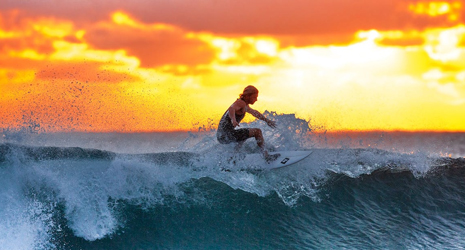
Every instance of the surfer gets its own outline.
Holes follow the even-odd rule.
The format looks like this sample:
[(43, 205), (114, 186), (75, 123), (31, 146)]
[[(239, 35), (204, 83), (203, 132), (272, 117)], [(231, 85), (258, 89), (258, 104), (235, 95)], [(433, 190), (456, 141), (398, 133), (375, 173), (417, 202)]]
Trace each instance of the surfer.
[(239, 98), (229, 107), (220, 120), (217, 132), (217, 139), (222, 144), (237, 143), (236, 150), (238, 150), (248, 138), (254, 137), (266, 161), (269, 162), (276, 160), (281, 154), (269, 154), (265, 147), (265, 143), (261, 129), (257, 128), (244, 128), (234, 129), (240, 126), (239, 123), (245, 117), (246, 112), (251, 114), (258, 119), (266, 122), (269, 127), (276, 128), (276, 123), (269, 119), (259, 112), (251, 108), (249, 105), (253, 105), (257, 100), (258, 96), (258, 89), (253, 86), (249, 85), (243, 91)]

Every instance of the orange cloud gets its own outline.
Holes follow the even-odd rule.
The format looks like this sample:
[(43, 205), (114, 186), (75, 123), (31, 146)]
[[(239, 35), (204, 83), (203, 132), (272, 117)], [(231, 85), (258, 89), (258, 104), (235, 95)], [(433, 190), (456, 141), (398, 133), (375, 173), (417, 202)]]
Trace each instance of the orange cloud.
[[(110, 14), (118, 10), (122, 10), (142, 23), (149, 24), (160, 23), (173, 25), (187, 31), (198, 32), (208, 32), (223, 36), (233, 35), (250, 36), (260, 35), (290, 37), (287, 41), (295, 41), (296, 45), (305, 40), (307, 45), (318, 44), (346, 43), (348, 37), (359, 30), (389, 30), (422, 29), (455, 25), (464, 21), (463, 10), (463, 4), (458, 0), (442, 1), (418, 1), (396, 0), (360, 1), (335, 0), (331, 1), (317, 1), (257, 0), (253, 1), (239, 0), (227, 3), (219, 3), (214, 0), (207, 0), (200, 3), (193, 1), (149, 1), (141, 0), (127, 1), (109, 0), (104, 2), (82, 2), (78, 1), (59, 3), (50, 1), (30, 2), (9, 1), (0, 8), (7, 9), (21, 8), (34, 15), (51, 16), (72, 20), (77, 26), (82, 27), (100, 20), (106, 20)], [(116, 34), (129, 34), (138, 28), (131, 30), (126, 29), (119, 33), (114, 33), (113, 36), (122, 39)], [(145, 41), (150, 42), (158, 33), (154, 30)], [(110, 46), (100, 39), (96, 34), (97, 44), (101, 46)], [(131, 43), (131, 38), (125, 38), (126, 43)], [(170, 34), (176, 36), (166, 40), (173, 39), (179, 41), (175, 34)], [(103, 28), (102, 33), (107, 29)], [(184, 40), (180, 45), (184, 45)]]
[(37, 56), (43, 54), (49, 53), (53, 51), (52, 41), (57, 34), (52, 33), (57, 30), (51, 28), (46, 28), (53, 24), (61, 25), (58, 20), (50, 19), (39, 19), (37, 20), (25, 18), (22, 12), (16, 10), (14, 11), (0, 12), (0, 52), (3, 56), (8, 55), (20, 57), (27, 57), (28, 53), (30, 58), (34, 54)]
[(425, 43), (425, 39), (421, 33), (415, 30), (407, 31), (394, 30), (392, 31), (388, 31), (380, 32), (381, 36), (380, 37), (377, 41), (380, 45), (389, 46), (399, 46), (403, 47), (410, 46), (417, 46), (422, 45)]
[(214, 50), (208, 46), (205, 42), (186, 36), (187, 32), (173, 26), (160, 24), (143, 24), (120, 12), (113, 13), (113, 22), (103, 22), (89, 28), (86, 32), (83, 38), (91, 46), (97, 49), (106, 50), (111, 50), (124, 49), (129, 55), (136, 56), (140, 61), (142, 67), (158, 67), (163, 65), (176, 64), (188, 65), (207, 64), (214, 58)]
[(425, 15), (433, 17), (440, 16), (447, 16), (448, 20), (453, 22), (459, 20), (460, 20), (463, 11), (462, 8), (462, 1), (449, 1), (451, 2), (443, 1), (425, 1), (423, 2), (409, 3), (409, 10), (418, 15)]
[(198, 36), (217, 50), (216, 63), (232, 65), (230, 64), (270, 64), (277, 60), (277, 55), (280, 48), (280, 44), (277, 40), (270, 37), (224, 37), (209, 35), (201, 35)]

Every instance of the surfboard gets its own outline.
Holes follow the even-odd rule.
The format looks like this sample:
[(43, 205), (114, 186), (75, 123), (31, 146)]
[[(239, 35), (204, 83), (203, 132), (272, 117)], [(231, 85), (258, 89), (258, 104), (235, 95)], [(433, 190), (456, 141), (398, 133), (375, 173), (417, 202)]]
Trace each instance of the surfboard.
[(314, 151), (280, 151), (278, 152), (270, 152), (270, 154), (275, 154), (279, 153), (280, 155), (276, 160), (269, 163), (266, 162), (261, 154), (249, 154), (245, 156), (244, 160), (248, 165), (249, 163), (252, 168), (256, 168), (264, 170), (267, 169), (275, 169), (284, 167), (289, 166), (298, 162), (304, 159), (310, 155)]

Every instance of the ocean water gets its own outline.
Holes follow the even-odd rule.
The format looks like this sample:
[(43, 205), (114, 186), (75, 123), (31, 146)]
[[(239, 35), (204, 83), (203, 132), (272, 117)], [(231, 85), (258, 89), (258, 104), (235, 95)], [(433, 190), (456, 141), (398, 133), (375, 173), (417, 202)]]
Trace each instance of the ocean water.
[[(461, 249), (465, 247), (465, 133), (402, 133), (398, 132), (346, 133), (314, 133), (305, 121), (290, 115), (274, 115), (279, 127), (273, 131), (257, 121), (243, 126), (263, 128), (269, 150), (313, 150), (311, 156), (292, 166), (270, 171), (247, 170), (248, 163), (239, 161), (234, 164), (227, 160), (233, 153), (233, 145), (220, 145), (215, 141), (214, 131), (201, 131), (197, 133), (141, 133), (135, 134), (39, 133), (26, 129), (19, 131), (4, 129), (0, 144), (0, 249)], [(256, 153), (258, 148), (251, 139), (241, 148), (241, 153)]]

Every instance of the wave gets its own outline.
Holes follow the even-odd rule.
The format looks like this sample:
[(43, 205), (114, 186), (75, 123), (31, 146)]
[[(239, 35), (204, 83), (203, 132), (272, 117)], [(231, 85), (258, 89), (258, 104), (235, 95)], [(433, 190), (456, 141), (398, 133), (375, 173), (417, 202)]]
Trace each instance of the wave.
[[(188, 214), (184, 219), (196, 225), (206, 225), (201, 220), (215, 218), (224, 223), (231, 223), (221, 219), (222, 214), (239, 213), (247, 220), (257, 221), (261, 216), (253, 212), (260, 205), (271, 217), (289, 213), (289, 208), (304, 214), (298, 219), (313, 223), (324, 223), (315, 218), (309, 218), (307, 214), (327, 212), (326, 217), (345, 222), (336, 210), (351, 211), (349, 206), (360, 202), (364, 207), (375, 201), (379, 203), (375, 211), (352, 211), (356, 215), (361, 212), (373, 219), (386, 218), (382, 213), (395, 213), (396, 209), (419, 209), (424, 216), (439, 207), (449, 212), (451, 207), (462, 209), (465, 203), (459, 198), (465, 195), (460, 189), (465, 175), (465, 158), (433, 157), (420, 153), (401, 154), (378, 149), (306, 149), (314, 151), (311, 156), (293, 166), (271, 171), (248, 171), (246, 162), (230, 163), (224, 159), (231, 155), (229, 148), (209, 148), (195, 152), (182, 151), (142, 154), (124, 154), (101, 150), (76, 147), (36, 147), (13, 144), (0, 144), (0, 216), (5, 219), (0, 224), (0, 249), (44, 249), (67, 248), (65, 243), (74, 242), (76, 248), (86, 248), (87, 244), (116, 244), (110, 240), (121, 236), (128, 241), (129, 235), (144, 233), (136, 224), (145, 224), (143, 214), (151, 214), (150, 220), (154, 223), (165, 224), (181, 215), (180, 210)], [(175, 238), (182, 239), (194, 233), (175, 224), (170, 230), (182, 230)], [(391, 212), (383, 210), (386, 200), (392, 202)], [(276, 242), (271, 248), (285, 247), (282, 242)], [(209, 226), (227, 234), (212, 222)], [(410, 199), (416, 202), (407, 205), (403, 199)], [(253, 218), (246, 216), (247, 211), (252, 211)], [(270, 220), (268, 227), (272, 227), (276, 221)], [(438, 204), (437, 198), (448, 202)], [(304, 242), (299, 242), (301, 247), (309, 246)], [(410, 192), (408, 198), (400, 192)], [(302, 228), (303, 232), (314, 235), (306, 229)], [(378, 196), (384, 196), (384, 201), (379, 200)], [(167, 244), (160, 244), (161, 248), (166, 248)], [(216, 242), (210, 242), (213, 249)], [(397, 201), (396, 195), (403, 198)], [(336, 228), (342, 225), (332, 225)]]

